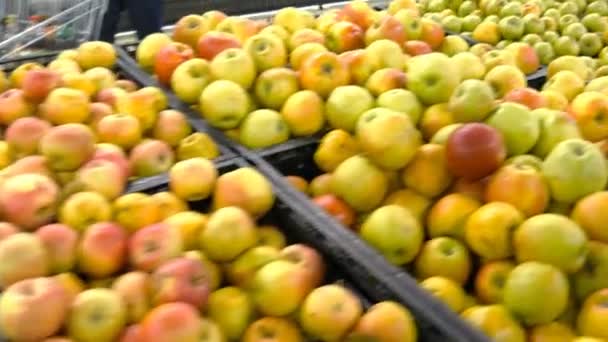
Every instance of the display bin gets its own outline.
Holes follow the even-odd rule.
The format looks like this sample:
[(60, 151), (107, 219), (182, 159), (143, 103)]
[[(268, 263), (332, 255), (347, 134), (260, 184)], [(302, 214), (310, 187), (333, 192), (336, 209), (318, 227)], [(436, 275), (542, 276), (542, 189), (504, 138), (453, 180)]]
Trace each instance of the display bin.
[[(219, 161), (230, 160), (236, 156), (232, 149), (226, 146), (226, 137), (220, 132), (210, 127), (200, 118), (192, 115), (186, 115), (193, 132), (203, 132), (208, 134), (215, 142), (220, 153), (216, 160)], [(36, 62), (44, 65), (51, 61), (57, 56), (57, 52), (48, 52), (35, 58), (27, 57), (18, 57), (8, 61), (0, 62), (0, 68), (7, 72), (11, 71), (23, 63), (32, 62)], [(146, 86), (141, 82), (139, 82), (138, 74), (138, 70), (134, 69), (123, 62), (122, 60), (118, 59), (115, 69), (120, 78), (132, 80), (140, 86)], [(158, 178), (153, 176), (151, 177), (145, 177), (130, 181), (129, 188), (142, 188), (147, 186), (150, 182), (154, 183)], [(169, 109), (178, 109), (169, 102)]]
[[(274, 207), (266, 216), (261, 219), (262, 223), (275, 225), (285, 233), (290, 243), (305, 243), (321, 252), (329, 266), (326, 279), (328, 283), (338, 282), (354, 290), (360, 297), (366, 306), (380, 301), (391, 300), (404, 304), (412, 313), (418, 325), (419, 341), (430, 342), (444, 341), (481, 342), (490, 342), (486, 337), (462, 321), (446, 307), (417, 286), (412, 278), (404, 272), (387, 264), (379, 254), (366, 245), (357, 237), (340, 226), (315, 207), (310, 205), (306, 199), (298, 196), (268, 165), (259, 165), (252, 163), (244, 158), (237, 157), (231, 160), (216, 162), (220, 174), (242, 167), (255, 166), (271, 181), (276, 198)], [(167, 190), (168, 184), (167, 176), (159, 176), (145, 187), (129, 189), (131, 191), (153, 193)], [(193, 210), (203, 210), (208, 207), (208, 200), (189, 204)]]

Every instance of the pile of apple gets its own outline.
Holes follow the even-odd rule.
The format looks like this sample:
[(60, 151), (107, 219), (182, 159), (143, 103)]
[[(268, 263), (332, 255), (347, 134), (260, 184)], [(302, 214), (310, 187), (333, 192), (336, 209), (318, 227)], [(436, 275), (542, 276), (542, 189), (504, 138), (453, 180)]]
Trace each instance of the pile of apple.
[[(575, 341), (604, 341), (608, 336), (608, 312), (605, 308), (608, 295), (608, 167), (606, 158), (608, 149), (608, 76), (593, 79), (593, 70), (581, 56), (561, 56), (548, 65), (548, 79), (541, 92), (524, 86), (505, 92), (495, 92), (508, 83), (487, 83), (454, 69), (450, 58), (438, 53), (411, 58), (408, 75), (411, 92), (403, 89), (389, 91), (366, 103), (362, 95), (342, 104), (340, 118), (353, 124), (330, 131), (323, 137), (312, 159), (323, 173), (309, 181), (295, 175), (286, 176), (289, 182), (311, 196), (313, 201), (375, 248), (392, 264), (404, 267), (418, 279), (421, 286), (443, 301), (463, 318), (496, 340), (523, 341), (574, 341), (576, 336), (588, 336)], [(328, 103), (338, 93), (346, 90), (338, 88), (331, 93)], [(389, 107), (384, 100), (399, 96)], [(424, 106), (413, 105), (418, 97)]]
[(603, 65), (608, 65), (608, 3), (602, 0), (576, 0), (570, 1), (536, 0), (515, 1), (499, 0), (468, 0), (462, 1), (427, 0), (419, 2), (421, 11), (426, 12), (424, 16), (440, 22), (446, 30), (468, 35), (476, 41), (503, 47), (514, 41), (522, 41), (534, 46), (538, 53), (543, 64), (548, 64), (556, 57), (566, 55), (576, 55), (598, 57)]
[[(154, 194), (136, 193), (125, 194), (112, 201), (96, 191), (80, 191), (62, 200), (58, 184), (49, 176), (39, 173), (26, 173), (7, 178), (0, 186), (0, 270), (0, 332), (11, 341), (78, 342), (153, 342), (304, 341), (304, 335), (318, 341), (359, 341), (368, 339), (399, 342), (416, 341), (417, 329), (410, 312), (398, 303), (380, 302), (365, 311), (358, 296), (344, 285), (325, 283), (326, 266), (319, 252), (303, 244), (286, 245), (286, 237), (274, 226), (258, 226), (255, 219), (263, 217), (273, 206), (275, 199), (270, 182), (254, 168), (243, 167), (220, 175), (213, 163), (205, 158), (197, 157), (177, 162), (169, 171), (169, 191)], [(194, 209), (205, 199), (210, 199), (211, 209), (205, 214)]]
[[(351, 106), (369, 106), (375, 96), (383, 103), (400, 102), (406, 106), (417, 106), (421, 96), (434, 96), (415, 91), (416, 97), (391, 98), (390, 91), (426, 87), (440, 89), (451, 86), (411, 76), (416, 72), (414, 64), (415, 56), (441, 53), (449, 57), (458, 70), (478, 78), (486, 76), (489, 83), (504, 83), (506, 88), (498, 91), (525, 86), (525, 75), (535, 72), (540, 65), (535, 49), (525, 44), (515, 44), (509, 48), (509, 59), (491, 53), (481, 58), (487, 51), (479, 49), (470, 52), (467, 42), (459, 36), (446, 36), (440, 24), (428, 19), (420, 18), (414, 1), (394, 0), (386, 11), (375, 11), (366, 1), (354, 0), (340, 9), (326, 11), (317, 17), (307, 11), (291, 7), (279, 10), (269, 23), (238, 17), (228, 17), (216, 10), (200, 15), (187, 15), (178, 21), (171, 36), (161, 33), (153, 34), (143, 39), (136, 50), (136, 59), (142, 68), (155, 75), (159, 83), (170, 87), (180, 99), (198, 109), (209, 124), (225, 131), (228, 135), (249, 148), (261, 148), (282, 143), (292, 137), (309, 136), (333, 128), (353, 127), (356, 120), (343, 124), (343, 114)], [(441, 91), (439, 98), (446, 98), (450, 92)], [(454, 74), (451, 83), (459, 82)]]
[(0, 124), (3, 128), (3, 138), (0, 142), (0, 175), (2, 179), (15, 175), (33, 172), (52, 176), (63, 185), (66, 192), (81, 190), (91, 190), (99, 192), (112, 199), (123, 193), (129, 179), (151, 176), (167, 171), (175, 161), (196, 157), (216, 158), (219, 152), (215, 143), (207, 134), (193, 131), (185, 115), (178, 111), (167, 109), (167, 100), (160, 88), (150, 87), (139, 88), (133, 81), (119, 78), (112, 70), (116, 61), (115, 49), (109, 44), (102, 42), (88, 42), (73, 50), (64, 51), (46, 66), (33, 62), (21, 64), (8, 75), (0, 71)]

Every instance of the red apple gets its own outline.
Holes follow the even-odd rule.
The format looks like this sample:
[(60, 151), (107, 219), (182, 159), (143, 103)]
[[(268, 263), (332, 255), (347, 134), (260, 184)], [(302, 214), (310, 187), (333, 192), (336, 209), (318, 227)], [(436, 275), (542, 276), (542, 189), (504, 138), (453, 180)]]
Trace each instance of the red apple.
[(365, 29), (372, 25), (374, 18), (374, 10), (370, 7), (368, 3), (364, 1), (353, 1), (346, 4), (337, 14), (338, 20), (351, 22), (356, 24), (362, 28)]
[(333, 52), (339, 53), (356, 49), (363, 48), (364, 46), (364, 37), (365, 33), (362, 28), (352, 22), (344, 21), (340, 21), (331, 26), (326, 36), (326, 46)]
[(32, 230), (37, 228), (42, 225), (49, 223), (56, 213), (57, 203), (59, 196), (59, 189), (56, 183), (48, 177), (39, 174), (27, 173), (8, 178), (0, 187), (0, 212), (2, 212), (2, 217), (9, 222), (17, 225), (26, 230)]
[(144, 227), (136, 231), (131, 237), (129, 244), (129, 256), (131, 265), (136, 269), (149, 272), (154, 270), (164, 262), (176, 257), (182, 253), (182, 241), (180, 232), (174, 229), (169, 225), (165, 223), (159, 223)]
[(61, 77), (59, 73), (48, 69), (34, 69), (25, 73), (21, 88), (23, 91), (26, 98), (33, 103), (39, 103), (43, 101), (51, 91), (61, 85)]
[(185, 44), (176, 42), (172, 42), (161, 49), (156, 56), (155, 60), (154, 69), (159, 82), (166, 85), (169, 85), (173, 72), (181, 63), (194, 57), (194, 54), (192, 48)]
[(382, 39), (387, 39), (392, 40), (396, 42), (401, 45), (407, 40), (407, 35), (404, 27), (399, 20), (391, 16), (386, 16), (381, 19), (368, 28), (365, 34), (365, 41), (366, 45), (370, 44), (374, 41)]
[(426, 42), (430, 45), (433, 50), (436, 50), (441, 47), (441, 43), (442, 44), (445, 37), (445, 33), (442, 26), (440, 24), (429, 19), (422, 19), (422, 31), (420, 39)]
[(174, 302), (160, 305), (149, 312), (141, 323), (141, 342), (145, 341), (164, 342), (187, 341), (200, 341), (202, 330), (201, 318), (196, 308), (188, 304), (179, 302)]
[(52, 125), (46, 121), (35, 117), (26, 117), (15, 120), (8, 128), (5, 133), (5, 141), (8, 143), (16, 157), (21, 157), (37, 153), (39, 142), (44, 135), (52, 128)]
[(160, 304), (172, 302), (182, 302), (190, 304), (198, 308), (204, 308), (210, 291), (210, 275), (201, 261), (193, 258), (180, 257), (163, 263), (152, 275), (152, 302), (155, 306)]
[(418, 40), (413, 40), (405, 42), (404, 47), (404, 52), (412, 56), (420, 55), (425, 54), (431, 53), (433, 50), (431, 46), (426, 42)]
[(305, 282), (302, 286), (306, 286), (306, 291), (307, 293), (311, 291), (322, 284), (325, 274), (325, 266), (322, 255), (313, 248), (303, 244), (293, 244), (282, 249), (279, 256), (283, 259), (291, 261), (301, 268)]
[(124, 228), (112, 222), (100, 222), (87, 227), (78, 246), (78, 266), (81, 272), (95, 278), (102, 278), (110, 276), (122, 268), (126, 261), (128, 235)]
[(215, 31), (211, 31), (206, 33), (199, 39), (197, 47), (199, 57), (210, 61), (218, 54), (223, 51), (229, 48), (240, 48), (241, 44), (237, 38), (232, 34), (224, 32)]
[(67, 293), (57, 280), (53, 278), (42, 277), (23, 280), (12, 285), (5, 290), (0, 300), (0, 323), (3, 337), (13, 341), (39, 341), (53, 335), (59, 331), (68, 313), (69, 306)]
[(447, 165), (449, 170), (453, 175), (467, 179), (472, 180), (480, 179), (491, 174), (502, 164), (506, 156), (506, 149), (502, 136), (499, 131), (488, 125), (480, 123), (467, 123), (455, 130), (449, 137), (447, 141), (446, 148)]
[(48, 256), (50, 269), (53, 274), (67, 272), (73, 268), (76, 260), (76, 249), (78, 241), (78, 235), (75, 230), (64, 224), (50, 224), (39, 228), (36, 233), (45, 246)]
[(10, 89), (0, 94), (0, 124), (8, 125), (20, 118), (30, 116), (34, 114), (35, 108), (31, 103), (26, 100), (25, 93), (20, 89)]

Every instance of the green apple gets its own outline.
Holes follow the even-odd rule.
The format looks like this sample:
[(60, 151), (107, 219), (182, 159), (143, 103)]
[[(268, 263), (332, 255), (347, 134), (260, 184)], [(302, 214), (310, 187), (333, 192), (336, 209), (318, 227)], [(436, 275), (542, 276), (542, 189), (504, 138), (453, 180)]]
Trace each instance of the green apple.
[(601, 92), (608, 91), (608, 77), (604, 76), (596, 78), (595, 78), (588, 83), (585, 87), (584, 91), (587, 92), (593, 92), (591, 91)]
[(572, 274), (577, 272), (584, 265), (588, 250), (587, 244), (588, 240), (584, 231), (578, 224), (566, 216), (548, 213), (550, 214), (544, 214), (536, 215), (527, 219), (516, 228), (513, 233), (513, 243), (514, 251), (517, 262), (521, 263), (531, 261), (546, 263), (558, 268), (563, 272), (567, 274)]
[(608, 65), (604, 65), (597, 68), (594, 73), (594, 78), (601, 78), (607, 76), (608, 76)]
[(608, 181), (608, 171), (604, 156), (598, 146), (590, 142), (579, 138), (564, 140), (556, 145), (547, 156), (543, 163), (543, 173), (551, 190), (552, 198), (557, 201), (565, 203), (573, 203), (579, 199), (587, 195), (604, 189)]
[(222, 129), (229, 129), (236, 128), (247, 114), (251, 106), (249, 96), (243, 87), (233, 81), (225, 80), (216, 80), (209, 84), (203, 91), (199, 100), (199, 105), (202, 116), (208, 121), (210, 125)]
[(460, 128), (463, 124), (459, 123), (455, 123), (457, 124), (451, 124), (443, 127), (436, 132), (433, 136), (430, 141), (430, 143), (435, 144), (445, 145), (449, 137), (456, 129)]
[(387, 108), (397, 112), (404, 113), (408, 115), (413, 125), (417, 125), (422, 115), (423, 109), (422, 105), (413, 92), (403, 89), (392, 89), (379, 95), (376, 101), (378, 107)]
[(584, 33), (580, 38), (579, 42), (580, 50), (580, 54), (584, 56), (594, 57), (594, 56), (598, 55), (601, 50), (603, 46), (601, 38), (598, 34), (594, 33)]
[(457, 35), (451, 35), (445, 37), (441, 45), (441, 52), (449, 56), (453, 56), (459, 53), (468, 51), (469, 45), (466, 40), (461, 37)]
[(555, 20), (559, 20), (561, 17), (561, 15), (558, 9), (556, 8), (548, 8), (543, 14), (544, 17), (549, 17), (554, 19)]
[(524, 35), (525, 25), (521, 17), (516, 16), (512, 16), (508, 16), (501, 19), (498, 23), (500, 32), (503, 38), (509, 40), (518, 40)]
[(590, 74), (589, 78), (595, 69), (596, 70), (598, 66), (598, 64), (597, 60), (590, 56), (582, 56), (580, 57), (579, 57), (585, 64), (587, 67)]
[(218, 262), (228, 262), (234, 260), (238, 256), (256, 244), (258, 236), (253, 221), (248, 212), (236, 206), (227, 206), (214, 211), (209, 217), (206, 227), (199, 234), (198, 238), (200, 247), (207, 257), (213, 261)]
[(416, 40), (420, 38), (422, 33), (422, 26), (420, 18), (414, 16), (407, 10), (402, 9), (398, 11), (398, 12), (394, 14), (394, 18), (398, 20), (402, 25), (405, 32), (408, 40)]
[(566, 113), (554, 110), (541, 108), (533, 111), (533, 114), (538, 116), (541, 124), (540, 135), (537, 142), (532, 151), (533, 154), (539, 157), (544, 158), (549, 154), (556, 145), (565, 140), (573, 138), (580, 138), (581, 134), (575, 121), (566, 114)]
[(433, 53), (412, 57), (408, 64), (408, 89), (415, 93), (416, 95), (424, 104), (429, 105), (440, 103), (447, 102), (460, 81), (459, 74), (449, 57), (441, 53)]
[(608, 3), (602, 0), (597, 0), (588, 4), (585, 10), (586, 15), (587, 14), (596, 13), (602, 16), (608, 16)]
[(205, 59), (195, 58), (184, 62), (176, 68), (171, 77), (171, 87), (177, 97), (183, 101), (190, 104), (198, 102), (200, 95), (205, 87), (210, 83), (212, 78), (209, 64)]
[(553, 266), (547, 264), (536, 262), (526, 262), (516, 266), (509, 274), (504, 285), (503, 292), (503, 300), (504, 304), (511, 313), (515, 315), (525, 324), (529, 326), (548, 323), (553, 321), (566, 310), (568, 302), (569, 290), (569, 284), (567, 278), (560, 270)]
[(579, 21), (577, 16), (572, 14), (568, 14), (559, 18), (559, 23), (558, 21), (559, 26), (559, 30), (562, 32), (569, 26), (572, 24), (577, 23)]
[(452, 15), (443, 18), (441, 22), (445, 30), (455, 33), (460, 33), (462, 30), (462, 19), (456, 16)]
[(470, 79), (462, 82), (456, 89), (449, 100), (448, 105), (449, 110), (453, 115), (454, 121), (461, 123), (481, 121), (485, 119), (495, 107), (495, 98), (493, 90), (489, 84), (483, 81), (474, 79)]
[(286, 46), (281, 38), (273, 34), (256, 34), (248, 39), (245, 43), (243, 49), (249, 53), (253, 60), (256, 66), (256, 70), (259, 72), (272, 68), (286, 66), (288, 59), (288, 54)]
[(497, 129), (502, 134), (507, 150), (507, 156), (513, 156), (523, 154), (531, 150), (535, 145), (540, 135), (540, 123), (538, 117), (532, 113), (527, 107), (519, 104), (506, 102), (499, 105), (497, 109), (490, 115), (486, 121), (487, 124)]
[(494, 46), (487, 43), (477, 43), (470, 48), (469, 51), (470, 52), (479, 57), (482, 58), (483, 55), (490, 51), (494, 50), (495, 48)]
[(257, 270), (266, 264), (275, 260), (279, 259), (280, 253), (277, 248), (270, 246), (258, 246), (248, 250), (239, 256), (232, 262), (226, 266), (225, 273), (230, 283), (243, 288), (247, 288), (251, 285), (251, 281)]
[(366, 111), (374, 107), (374, 99), (370, 92), (365, 88), (353, 85), (338, 87), (332, 91), (327, 100), (325, 109), (326, 117), (330, 125), (334, 128), (343, 129), (349, 132), (354, 132), (359, 117)]
[(582, 35), (588, 32), (587, 31), (587, 30), (583, 24), (576, 22), (578, 23), (573, 23), (569, 25), (562, 30), (562, 35), (568, 36), (574, 39), (575, 40), (579, 40)]
[(604, 49), (603, 47), (598, 56), (598, 65), (601, 66), (608, 65), (608, 46), (604, 47)]
[(486, 17), (493, 16), (497, 16), (500, 12), (500, 10), (510, 3), (509, 2), (508, 0), (489, 0), (486, 5), (484, 9), (484, 10)]
[(552, 43), (556, 56), (563, 56), (567, 55), (574, 56), (579, 56), (580, 48), (576, 40), (569, 36), (561, 36), (556, 40)]
[(534, 48), (539, 58), (540, 63), (543, 65), (547, 65), (551, 63), (555, 56), (555, 51), (554, 53), (553, 46), (548, 42), (539, 42), (535, 44), (534, 43)]
[(290, 314), (296, 311), (306, 296), (301, 270), (299, 266), (291, 261), (283, 260), (276, 260), (265, 265), (256, 272), (252, 282), (251, 292), (251, 297), (258, 312), (263, 315), (278, 316), (282, 316)]
[(398, 205), (387, 205), (374, 210), (366, 219), (361, 227), (360, 234), (363, 240), (379, 251), (390, 263), (400, 266), (411, 262), (417, 255), (422, 245), (424, 237), (424, 232), (418, 220), (412, 215), (410, 211)]
[(211, 293), (209, 296), (206, 309), (207, 315), (213, 322), (217, 323), (224, 335), (230, 340), (239, 340), (249, 325), (253, 321), (254, 315), (254, 309), (252, 301), (248, 294), (239, 288), (230, 286), (219, 289)]
[(362, 155), (357, 155), (349, 158), (344, 161), (336, 168), (332, 174), (330, 185), (331, 191), (345, 201), (354, 209), (363, 212), (369, 211), (377, 207), (383, 200), (386, 194), (388, 187), (388, 179), (385, 171), (376, 166), (370, 159)]
[(210, 64), (210, 70), (212, 75), (216, 80), (223, 79), (232, 81), (240, 85), (245, 89), (249, 89), (253, 84), (256, 77), (256, 68), (253, 58), (245, 50), (238, 48), (230, 48), (221, 52), (214, 57)]
[(127, 312), (126, 305), (122, 297), (116, 292), (109, 289), (101, 288), (93, 288), (79, 293), (72, 302), (71, 308), (67, 322), (67, 332), (70, 337), (76, 341), (89, 342), (111, 342), (117, 339), (125, 326), (127, 317)]
[(437, 13), (441, 12), (447, 8), (447, 3), (443, 0), (430, 0), (427, 6), (427, 11)]
[(514, 165), (519, 166), (519, 165), (531, 167), (540, 172), (542, 169), (542, 160), (538, 157), (534, 155), (528, 154), (521, 154), (523, 155), (514, 156), (509, 158), (505, 161), (504, 165)]
[(498, 24), (499, 20), (500, 22), (500, 17), (497, 15), (489, 15), (482, 20), (485, 22), (492, 22)]
[(469, 0), (467, 0), (462, 2), (458, 8), (457, 13), (458, 17), (465, 17), (471, 14), (475, 11), (477, 7), (476, 2)]
[(248, 147), (254, 149), (259, 148), (263, 148), (282, 143), (288, 140), (290, 134), (288, 126), (281, 114), (275, 110), (267, 109), (260, 109), (250, 113), (243, 121), (240, 128), (239, 142)]
[(585, 298), (592, 293), (603, 288), (608, 288), (608, 244), (596, 241), (588, 241), (588, 248), (589, 252), (584, 265), (572, 278), (573, 289), (577, 299), (583, 302)]
[(471, 14), (463, 18), (462, 25), (462, 31), (467, 32), (472, 32), (482, 21), (481, 17), (477, 15)]
[(606, 21), (604, 17), (597, 13), (591, 13), (584, 16), (582, 20), (582, 23), (588, 31), (601, 33), (605, 31), (608, 27), (608, 23)]
[(538, 43), (543, 41), (541, 36), (539, 34), (533, 33), (529, 33), (522, 37), (521, 41), (531, 46), (533, 46)]
[(562, 16), (568, 14), (577, 15), (579, 11), (578, 5), (573, 1), (564, 1), (559, 7), (559, 11)]
[(544, 41), (549, 43), (553, 43), (555, 41), (559, 38), (559, 34), (557, 32), (551, 31), (545, 31), (542, 36)]
[(504, 49), (512, 43), (514, 42), (511, 40), (502, 40), (496, 44), (496, 48), (500, 50), (502, 50)]
[(525, 28), (525, 32), (528, 33), (542, 34), (545, 30), (545, 24), (538, 15), (532, 14), (528, 14), (523, 17), (523, 20)]
[(499, 13), (501, 17), (515, 16), (520, 17), (523, 15), (523, 11), (522, 4), (516, 1), (512, 1), (508, 3), (505, 6), (500, 9)]
[(356, 128), (356, 137), (361, 149), (372, 162), (386, 170), (397, 170), (405, 166), (412, 160), (416, 153), (418, 148), (422, 143), (422, 137), (407, 115), (384, 108), (374, 108), (363, 113), (359, 119)]
[(462, 80), (475, 79), (482, 79), (486, 72), (486, 68), (481, 58), (470, 52), (462, 52), (455, 55), (451, 58), (453, 62), (456, 66), (460, 73), (460, 77)]
[(550, 79), (559, 72), (564, 70), (568, 70), (573, 72), (579, 77), (584, 80), (588, 79), (590, 75), (590, 71), (588, 67), (582, 58), (575, 56), (560, 56), (553, 61), (548, 65), (547, 72), (547, 78)]

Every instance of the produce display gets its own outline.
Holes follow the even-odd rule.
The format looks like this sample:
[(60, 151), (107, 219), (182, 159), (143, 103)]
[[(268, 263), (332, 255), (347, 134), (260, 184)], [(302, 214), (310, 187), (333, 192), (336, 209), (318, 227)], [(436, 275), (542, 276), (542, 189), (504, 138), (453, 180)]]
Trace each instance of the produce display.
[[(539, 70), (540, 62), (534, 49), (526, 44), (513, 44), (503, 51), (471, 48), (463, 38), (455, 35), (447, 36), (439, 23), (420, 17), (415, 3), (407, 1), (393, 1), (387, 11), (375, 11), (364, 1), (353, 1), (340, 10), (330, 10), (315, 17), (309, 12), (291, 7), (279, 10), (271, 21), (258, 21), (237, 17), (226, 17), (216, 10), (202, 15), (188, 15), (178, 21), (171, 36), (159, 33), (148, 36), (138, 45), (135, 56), (139, 66), (155, 76), (159, 84), (170, 87), (177, 97), (194, 107), (210, 125), (225, 131), (232, 138), (248, 148), (257, 149), (280, 144), (292, 138), (315, 135), (331, 128), (353, 129), (359, 113), (374, 106), (376, 96), (382, 105), (393, 109), (397, 106), (406, 106), (414, 124), (419, 120), (423, 106), (444, 102), (461, 79), (484, 79), (492, 86), (498, 88), (500, 97), (513, 89), (526, 87), (526, 76)], [(435, 83), (432, 73), (443, 74), (451, 68), (467, 74), (459, 77), (457, 72), (449, 72), (449, 77), (438, 76)], [(486, 92), (492, 98), (491, 89), (486, 87)]]
[(466, 35), (479, 42), (504, 47), (515, 41), (522, 41), (534, 46), (543, 64), (547, 64), (556, 57), (567, 55), (578, 55), (599, 58), (602, 65), (608, 65), (608, 2), (601, 0), (574, 0), (570, 1), (538, 0), (512, 1), (503, 0), (457, 1), (433, 0), (423, 0), (418, 3), (425, 17), (441, 23), (446, 30)]
[[(0, 334), (10, 341), (292, 342), (404, 342), (429, 339), (427, 325), (449, 338), (449, 326), (477, 342), (479, 330), (492, 341), (527, 342), (552, 341), (608, 341), (608, 217), (608, 118), (608, 6), (603, 0), (480, 0), (393, 0), (380, 10), (361, 0), (354, 0), (339, 8), (313, 13), (290, 6), (279, 10), (269, 19), (253, 20), (216, 11), (183, 16), (170, 34), (155, 33), (141, 40), (131, 61), (119, 48), (96, 40), (62, 52), (48, 62), (27, 61), (0, 74)], [(387, 294), (379, 283), (372, 291), (344, 267), (369, 269), (377, 265), (389, 286), (405, 284), (406, 292)], [(295, 209), (324, 235), (300, 227), (286, 211)]]

